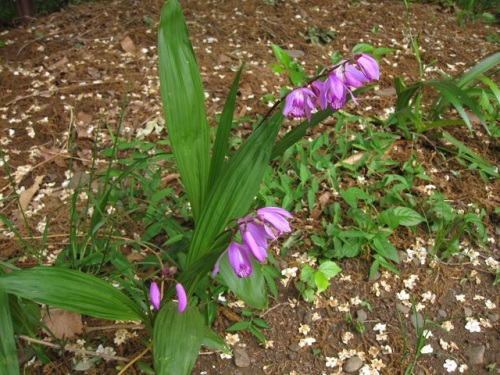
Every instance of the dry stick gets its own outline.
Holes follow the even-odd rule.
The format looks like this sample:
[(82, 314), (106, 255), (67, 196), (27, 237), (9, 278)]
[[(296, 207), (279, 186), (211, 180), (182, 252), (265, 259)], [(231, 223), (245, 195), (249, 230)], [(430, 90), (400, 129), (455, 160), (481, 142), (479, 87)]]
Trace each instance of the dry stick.
[(135, 357), (127, 363), (124, 367), (117, 375), (119, 375), (124, 374), (126, 370), (130, 367), (136, 362), (140, 359), (151, 349), (153, 344), (151, 343), (150, 345)]
[(106, 360), (113, 360), (118, 361), (129, 362), (130, 360), (129, 358), (111, 355), (96, 353), (98, 352), (81, 349), (63, 346), (36, 339), (22, 335), (17, 336), (25, 341), (56, 349), (61, 349), (65, 351), (96, 357), (102, 358)]
[(85, 327), (85, 331), (88, 332), (98, 331), (111, 330), (122, 329), (141, 330), (145, 328), (146, 327), (142, 324), (135, 325), (125, 324), (116, 324), (114, 325), (101, 326), (89, 327)]

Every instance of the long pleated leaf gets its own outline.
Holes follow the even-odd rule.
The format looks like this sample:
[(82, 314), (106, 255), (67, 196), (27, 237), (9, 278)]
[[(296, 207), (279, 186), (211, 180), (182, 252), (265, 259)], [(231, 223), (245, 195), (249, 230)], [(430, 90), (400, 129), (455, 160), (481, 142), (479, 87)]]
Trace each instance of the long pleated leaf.
[(194, 221), (198, 219), (205, 197), (210, 166), (209, 151), (209, 132), (204, 105), (204, 93), (197, 63), (189, 37), (188, 30), (180, 7), (177, 0), (169, 0), (164, 4), (160, 22), (158, 43), (160, 88), (167, 129), (176, 163), (183, 184), (191, 205)]
[(221, 233), (231, 219), (237, 219), (247, 213), (254, 199), (270, 158), (273, 147), (280, 127), (283, 121), (283, 114), (275, 113), (270, 119), (253, 132), (250, 136), (240, 147), (224, 167), (215, 184), (211, 189), (197, 226), (194, 232), (187, 258), (186, 265), (190, 266), (206, 254), (210, 249), (210, 245), (217, 235)]
[(10, 293), (26, 299), (90, 316), (110, 320), (144, 320), (144, 315), (140, 308), (129, 298), (119, 290), (97, 277), (72, 270), (49, 267), (35, 267), (35, 268), (23, 270), (0, 276), (0, 291)]
[(204, 341), (204, 323), (203, 318), (198, 309), (189, 305), (180, 315), (178, 312), (176, 303), (170, 302), (162, 307), (155, 321), (153, 340), (154, 370), (156, 374), (169, 375), (189, 375), (198, 355), (200, 347)]
[(225, 256), (221, 259), (219, 272), (224, 281), (232, 292), (247, 304), (258, 309), (265, 309), (268, 305), (268, 295), (264, 276), (262, 271), (262, 267), (257, 261), (252, 261), (253, 265), (253, 272), (251, 276), (243, 278), (238, 278), (229, 263), (227, 256)]
[(229, 138), (233, 120), (233, 115), (235, 107), (239, 81), (243, 66), (241, 66), (238, 71), (226, 100), (220, 119), (212, 154), (212, 158), (210, 166), (209, 187), (214, 185), (222, 169), (229, 146)]
[(0, 375), (14, 375), (19, 374), (19, 367), (12, 320), (10, 312), (8, 295), (5, 291), (0, 291), (0, 369)]

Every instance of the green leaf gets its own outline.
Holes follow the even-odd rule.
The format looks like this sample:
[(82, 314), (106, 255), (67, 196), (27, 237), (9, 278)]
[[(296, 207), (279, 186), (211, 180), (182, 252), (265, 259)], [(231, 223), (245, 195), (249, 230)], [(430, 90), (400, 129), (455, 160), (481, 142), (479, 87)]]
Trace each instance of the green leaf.
[(187, 306), (183, 313), (178, 313), (177, 303), (169, 302), (163, 305), (156, 318), (154, 327), (153, 342), (154, 369), (157, 374), (172, 375), (186, 375), (190, 374), (193, 367), (198, 356), (199, 350), (204, 340), (205, 334), (203, 318), (198, 309), (192, 306)]
[(254, 318), (253, 321), (253, 323), (257, 326), (261, 328), (267, 329), (271, 328), (270, 327), (266, 321), (264, 319), (260, 318)]
[(128, 297), (116, 288), (97, 277), (72, 270), (52, 267), (34, 267), (0, 276), (0, 290), (26, 299), (90, 316), (110, 320), (140, 320), (145, 321), (145, 316), (141, 308)]
[(277, 60), (287, 68), (289, 67), (290, 63), (290, 57), (282, 48), (275, 44), (271, 43), (271, 47), (274, 54)]
[(210, 167), (209, 183), (209, 187), (214, 185), (221, 171), (225, 161), (225, 157), (228, 155), (229, 137), (233, 121), (233, 114), (236, 102), (236, 98), (238, 90), (238, 85), (243, 67), (242, 65), (238, 70), (230, 91), (228, 95), (220, 118), (212, 154), (212, 159)]
[(228, 260), (228, 256), (224, 255), (220, 262), (219, 274), (232, 292), (247, 304), (258, 309), (263, 309), (267, 307), (268, 303), (268, 295), (265, 280), (263, 273), (261, 264), (256, 261), (252, 260), (253, 268), (253, 273), (248, 277), (241, 278), (237, 277)]
[(243, 320), (232, 325), (225, 330), (232, 332), (233, 331), (239, 331), (247, 329), (250, 327), (250, 322), (245, 320)]
[(228, 354), (232, 353), (226, 342), (219, 336), (208, 326), (204, 325), (203, 334), (203, 338), (202, 345), (206, 347), (207, 349), (212, 350), (218, 350), (224, 353)]
[(381, 235), (373, 238), (371, 242), (374, 249), (377, 253), (383, 257), (391, 260), (399, 264), (399, 259), (397, 251), (393, 245), (386, 238)]
[(393, 213), (399, 220), (399, 224), (405, 226), (415, 226), (424, 221), (425, 219), (413, 209), (406, 207), (394, 207)]
[(317, 294), (321, 293), (322, 292), (327, 289), (329, 285), (328, 280), (328, 279), (323, 272), (319, 271), (316, 271), (314, 275), (315, 284), (317, 288)]
[(13, 326), (9, 306), (9, 301), (8, 294), (0, 290), (0, 330), (1, 334), (0, 343), (0, 375), (14, 375), (19, 374), (19, 366)]
[(330, 261), (326, 261), (322, 263), (321, 263), (318, 269), (320, 271), (329, 279), (336, 276), (338, 274), (343, 270), (334, 262)]
[(314, 270), (311, 266), (304, 264), (302, 264), (302, 269), (300, 275), (300, 280), (304, 281), (306, 283), (311, 287), (315, 286), (315, 278), (314, 274), (315, 274)]
[(225, 166), (207, 198), (206, 202), (194, 232), (187, 258), (188, 267), (210, 251), (211, 243), (225, 228), (231, 219), (236, 219), (245, 215), (249, 209), (259, 188), (263, 176), (269, 162), (272, 148), (283, 120), (283, 114), (275, 113), (272, 117), (253, 132), (248, 139), (244, 142)]
[(188, 30), (180, 7), (177, 0), (170, 0), (164, 3), (160, 21), (158, 41), (159, 67), (160, 88), (167, 129), (176, 163), (187, 195), (190, 201), (194, 220), (198, 220), (206, 194), (210, 163), (209, 154), (209, 130), (204, 105), (204, 92), (197, 63), (189, 37)]

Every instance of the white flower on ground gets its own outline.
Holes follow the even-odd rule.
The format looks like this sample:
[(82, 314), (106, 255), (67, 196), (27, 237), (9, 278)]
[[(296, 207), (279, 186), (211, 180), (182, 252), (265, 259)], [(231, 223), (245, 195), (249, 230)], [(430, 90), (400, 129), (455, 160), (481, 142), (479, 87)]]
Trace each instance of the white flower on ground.
[(455, 361), (451, 359), (446, 359), (443, 365), (444, 368), (450, 373), (450, 372), (454, 372), (457, 368), (458, 367), (456, 361)]
[(428, 291), (422, 294), (422, 302), (431, 301), (429, 302), (434, 303), (436, 298), (436, 294), (432, 293), (431, 291)]
[(319, 313), (315, 312), (312, 316), (312, 321), (317, 321), (321, 319), (321, 315)]
[(368, 353), (374, 358), (380, 353), (380, 349), (375, 346), (371, 346), (369, 349)]
[(223, 353), (221, 351), (220, 355), (220, 358), (223, 359), (231, 359), (232, 357), (232, 355), (230, 354)]
[(334, 357), (326, 357), (326, 362), (325, 366), (329, 368), (333, 368), (339, 366), (339, 362), (338, 358)]
[(455, 297), (457, 301), (461, 302), (465, 302), (465, 295), (461, 294), (462, 295), (456, 295)]
[(298, 268), (296, 267), (292, 267), (294, 268), (286, 268), (281, 271), (282, 275), (286, 277), (286, 278), (295, 277), (296, 277)]
[(310, 332), (310, 328), (309, 325), (305, 324), (300, 324), (299, 329), (298, 328), (300, 334), (306, 335)]
[(497, 307), (496, 304), (492, 302), (492, 301), (488, 299), (488, 300), (485, 301), (485, 304), (486, 308), (491, 309), (495, 309)]
[(428, 344), (421, 348), (420, 353), (423, 354), (429, 354), (433, 352), (433, 348), (431, 344)]
[(481, 330), (480, 324), (477, 320), (473, 318), (469, 318), (468, 322), (466, 323), (465, 328), (466, 329), (470, 332), (480, 332)]
[(416, 275), (409, 275), (411, 276), (407, 279), (403, 280), (403, 284), (404, 283), (406, 288), (411, 289), (413, 289), (416, 285), (416, 283), (419, 279), (420, 278)]
[(497, 269), (499, 266), (499, 262), (494, 259), (495, 258), (490, 257), (485, 260), (485, 264), (494, 269)]
[(465, 364), (461, 364), (458, 369), (459, 372), (462, 373), (466, 372), (466, 371), (468, 368), (469, 367)]
[(372, 360), (371, 365), (374, 369), (379, 370), (380, 370), (386, 367), (386, 366), (381, 359), (376, 358)]
[(104, 356), (114, 356), (116, 353), (113, 347), (108, 347), (110, 346), (105, 347), (104, 348), (102, 344), (100, 344), (97, 349), (96, 352), (97, 353)]
[(353, 338), (354, 338), (354, 335), (350, 332), (348, 331), (344, 333), (342, 337), (342, 341), (344, 344), (348, 344), (349, 341)]
[(239, 335), (237, 334), (233, 334), (227, 333), (225, 337), (225, 340), (228, 345), (232, 345), (233, 346), (239, 342), (240, 340)]
[(307, 337), (300, 340), (298, 345), (300, 346), (298, 347), (310, 346), (317, 341), (316, 340), (316, 339), (312, 337)]
[(396, 294), (398, 299), (402, 301), (409, 300), (410, 298), (410, 296), (405, 290), (401, 290), (400, 292)]
[(427, 339), (433, 336), (432, 332), (429, 330), (424, 330), (423, 332), (423, 336), (426, 340)]
[(373, 331), (377, 331), (382, 332), (386, 331), (386, 324), (378, 323), (373, 327)]
[(446, 330), (447, 331), (453, 330), (454, 328), (454, 327), (451, 321), (446, 321), (442, 323), (442, 328)]

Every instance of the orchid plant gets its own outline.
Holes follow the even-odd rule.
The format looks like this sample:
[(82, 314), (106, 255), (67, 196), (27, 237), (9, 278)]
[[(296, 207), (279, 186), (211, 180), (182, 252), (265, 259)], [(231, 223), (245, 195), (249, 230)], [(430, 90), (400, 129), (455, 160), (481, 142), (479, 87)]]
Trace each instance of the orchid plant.
[[(77, 271), (52, 267), (38, 267), (0, 275), (0, 319), (5, 332), (12, 332), (12, 322), (7, 314), (9, 294), (103, 319), (143, 321), (152, 336), (152, 347), (155, 372), (159, 374), (189, 374), (194, 364), (201, 346), (227, 351), (227, 345), (207, 326), (194, 297), (205, 293), (204, 286), (210, 276), (215, 281), (223, 281), (231, 291), (249, 305), (259, 309), (267, 307), (268, 299), (266, 280), (262, 266), (268, 256), (267, 250), (270, 242), (291, 231), (290, 222), (292, 214), (280, 207), (264, 207), (248, 214), (268, 163), (301, 138), (309, 127), (314, 126), (344, 106), (349, 97), (355, 101), (353, 90), (358, 89), (379, 77), (378, 64), (370, 56), (360, 53), (322, 70), (320, 74), (279, 100), (253, 132), (229, 158), (229, 140), (239, 81), (243, 68), (239, 69), (225, 103), (214, 143), (210, 145), (209, 128), (204, 106), (204, 94), (199, 70), (189, 38), (187, 27), (178, 0), (168, 0), (163, 7), (159, 30), (159, 64), (160, 86), (166, 124), (172, 149), (186, 194), (190, 201), (194, 230), (189, 246), (170, 269), (159, 270), (159, 281), (148, 282), (144, 289), (144, 300), (132, 298), (121, 290), (94, 276)], [(9, 369), (8, 374), (19, 373), (14, 341), (6, 342), (4, 334), (0, 355), (0, 364)], [(293, 118), (306, 118), (276, 142), (277, 137), (287, 116)], [(175, 294), (177, 302), (171, 301)]]

